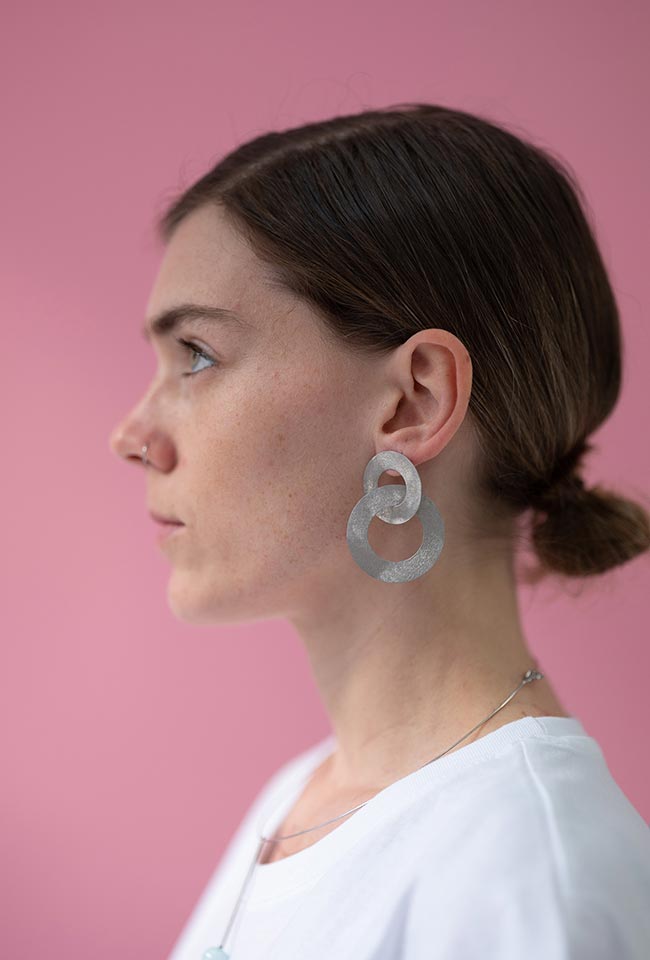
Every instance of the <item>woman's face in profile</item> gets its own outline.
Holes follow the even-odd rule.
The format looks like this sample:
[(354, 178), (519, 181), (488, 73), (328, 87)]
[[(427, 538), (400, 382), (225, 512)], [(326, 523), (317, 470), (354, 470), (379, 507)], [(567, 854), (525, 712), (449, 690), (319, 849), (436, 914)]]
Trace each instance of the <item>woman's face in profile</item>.
[(178, 305), (190, 303), (226, 308), (242, 318), (243, 324), (189, 318), (164, 336), (151, 338), (157, 364), (154, 376), (141, 400), (111, 432), (111, 449), (120, 456), (139, 456), (142, 446), (149, 442), (144, 509), (179, 519), (186, 525), (161, 545), (172, 566), (167, 599), (178, 619), (204, 623), (288, 616), (299, 609), (305, 591), (328, 602), (338, 579), (354, 572), (345, 537), (348, 513), (362, 492), (362, 472), (373, 451), (372, 377), (376, 366), (325, 339), (321, 322), (304, 303), (268, 283), (269, 271), (232, 226), (221, 207), (204, 206), (179, 223), (168, 244), (147, 305), (146, 322)]

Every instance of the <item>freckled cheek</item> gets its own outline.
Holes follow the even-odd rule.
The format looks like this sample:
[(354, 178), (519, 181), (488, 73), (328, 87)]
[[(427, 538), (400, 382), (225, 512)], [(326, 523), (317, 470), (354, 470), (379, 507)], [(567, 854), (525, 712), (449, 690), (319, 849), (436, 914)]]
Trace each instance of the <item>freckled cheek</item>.
[(236, 499), (243, 509), (273, 513), (304, 508), (324, 482), (332, 483), (332, 460), (342, 441), (341, 431), (332, 422), (332, 390), (315, 380), (298, 381), (278, 376), (247, 378), (234, 395), (228, 395), (223, 408), (215, 415), (214, 408), (205, 411), (205, 445), (203, 453), (204, 475), (200, 485), (207, 491), (213, 490), (217, 498)]
[(292, 558), (302, 553), (310, 557), (334, 536), (344, 536), (349, 502), (349, 470), (339, 431), (331, 425), (327, 407), (323, 400), (301, 407), (293, 397), (279, 404), (277, 396), (272, 403), (259, 404), (248, 401), (240, 406), (235, 417), (216, 425), (196, 473), (198, 496), (206, 522), (202, 533), (209, 543), (216, 538), (237, 557), (240, 547), (244, 552), (255, 542), (260, 550), (256, 562), (280, 545)]
[(304, 461), (309, 452), (315, 450), (322, 441), (327, 424), (328, 412), (327, 403), (322, 394), (318, 394), (311, 383), (289, 382), (276, 378), (266, 383), (268, 387), (247, 396), (239, 406), (237, 418), (237, 430), (240, 437), (246, 439), (250, 446), (250, 455), (258, 468), (275, 472)]

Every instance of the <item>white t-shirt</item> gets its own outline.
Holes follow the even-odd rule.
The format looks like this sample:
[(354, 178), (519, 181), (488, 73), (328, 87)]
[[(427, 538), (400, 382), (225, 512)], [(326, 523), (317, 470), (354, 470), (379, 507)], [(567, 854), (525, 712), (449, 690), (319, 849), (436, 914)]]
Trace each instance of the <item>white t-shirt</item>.
[[(646, 960), (650, 957), (650, 828), (611, 776), (600, 747), (575, 716), (516, 719), (392, 783), (310, 846), (281, 860), (257, 866), (224, 948), (232, 960), (501, 960)], [(201, 960), (207, 948), (219, 946), (259, 841), (255, 830), (273, 834), (313, 771), (337, 745), (331, 734), (277, 769), (250, 805), (173, 948), (168, 960)]]

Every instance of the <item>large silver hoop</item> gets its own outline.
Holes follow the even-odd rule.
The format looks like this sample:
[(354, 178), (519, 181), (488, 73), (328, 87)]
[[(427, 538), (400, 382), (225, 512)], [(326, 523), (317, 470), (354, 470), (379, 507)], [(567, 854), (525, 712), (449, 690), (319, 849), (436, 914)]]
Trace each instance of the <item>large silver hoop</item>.
[[(397, 451), (382, 451), (371, 458), (364, 471), (363, 479), (364, 495), (357, 501), (350, 514), (347, 525), (347, 540), (353, 559), (367, 573), (374, 578), (386, 582), (406, 582), (420, 577), (434, 565), (444, 545), (444, 523), (441, 515), (433, 501), (422, 493), (421, 482), (417, 469), (407, 456)], [(401, 524), (415, 516), (419, 517), (423, 530), (422, 546), (411, 557), (398, 561), (387, 560), (377, 555), (368, 542), (368, 529), (374, 515), (388, 523)], [(387, 469), (394, 469), (404, 478), (405, 484), (390, 484), (379, 487), (376, 482)]]

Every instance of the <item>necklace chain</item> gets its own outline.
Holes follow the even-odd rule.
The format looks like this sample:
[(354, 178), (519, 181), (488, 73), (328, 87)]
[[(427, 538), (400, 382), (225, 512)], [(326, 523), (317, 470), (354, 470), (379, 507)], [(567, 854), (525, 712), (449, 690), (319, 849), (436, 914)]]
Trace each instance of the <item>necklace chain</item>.
[[(244, 880), (223, 936), (220, 947), (210, 947), (203, 953), (202, 960), (228, 960), (229, 956), (225, 951), (224, 947), (251, 877), (259, 861), (259, 857), (266, 842), (276, 842), (298, 836), (313, 831), (342, 818), (366, 805), (375, 795), (371, 798), (343, 813), (322, 823), (291, 834), (268, 837), (258, 831), (259, 843)], [(491, 713), (447, 749), (421, 766), (417, 770), (421, 769), (444, 756), (507, 705), (524, 685), (533, 681), (543, 679), (544, 674), (533, 668), (529, 668), (518, 685), (506, 699)]]
[[(440, 754), (423, 764), (418, 770), (441, 758), (469, 736), (490, 719), (512, 699), (521, 688), (525, 684), (537, 679), (542, 679), (544, 675), (535, 670), (529, 669), (518, 686), (501, 705), (458, 740)], [(277, 842), (295, 837), (312, 831), (336, 821), (361, 808), (373, 797), (341, 814), (315, 826), (289, 834), (266, 837), (258, 832), (259, 840), (266, 842)]]

